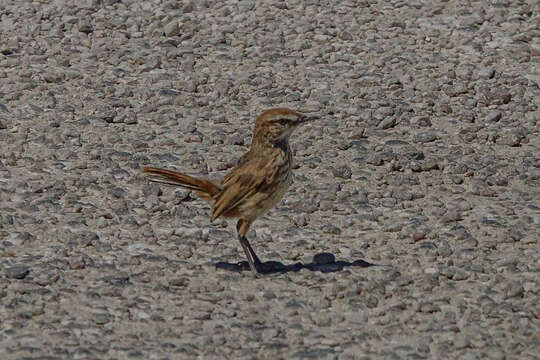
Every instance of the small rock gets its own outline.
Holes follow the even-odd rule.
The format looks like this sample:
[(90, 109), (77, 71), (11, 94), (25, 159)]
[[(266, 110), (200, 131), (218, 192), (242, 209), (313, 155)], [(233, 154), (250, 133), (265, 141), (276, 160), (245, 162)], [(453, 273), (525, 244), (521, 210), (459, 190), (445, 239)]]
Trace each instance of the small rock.
[(494, 88), (496, 89), (491, 89), (487, 92), (486, 96), (487, 98), (490, 102), (490, 104), (500, 105), (509, 103), (511, 99), (511, 95), (509, 91), (505, 88)]
[(493, 78), (494, 74), (495, 74), (495, 70), (491, 68), (483, 68), (485, 69), (480, 69), (477, 73), (477, 78), (482, 79), (489, 79)]
[(221, 115), (214, 118), (213, 119), (213, 123), (216, 124), (225, 124), (229, 123), (229, 120), (223, 115)]
[(418, 308), (418, 312), (425, 313), (431, 313), (440, 312), (441, 310), (441, 308), (437, 305), (433, 303), (429, 302), (423, 302), (425, 303), (421, 303)]
[(446, 223), (455, 222), (463, 219), (463, 218), (460, 212), (455, 209), (454, 209), (447, 211), (447, 213), (442, 217), (441, 221), (444, 223)]
[(264, 298), (269, 300), (274, 299), (277, 297), (274, 291), (270, 290), (266, 290), (263, 292), (263, 296)]
[(39, 277), (35, 280), (38, 285), (43, 286), (47, 286), (52, 284), (56, 282), (60, 277), (58, 273), (44, 273), (39, 275)]
[(531, 244), (536, 244), (538, 241), (538, 237), (534, 234), (529, 234), (522, 238), (521, 238), (520, 242), (530, 245)]
[(509, 181), (507, 177), (502, 176), (498, 175), (493, 175), (495, 176), (489, 176), (486, 180), (487, 184), (491, 186), (497, 185), (495, 186), (508, 186)]
[[(182, 89), (187, 92), (197, 92), (197, 87), (199, 86), (199, 82), (195, 79), (188, 79), (182, 83)], [(226, 120), (225, 118), (225, 122), (229, 122)]]
[(499, 111), (491, 111), (487, 114), (486, 118), (486, 122), (497, 122), (501, 119), (502, 115)]
[(457, 175), (451, 174), (449, 176), (450, 179), (453, 183), (458, 185), (463, 183), (463, 178)]
[(503, 360), (507, 358), (505, 354), (502, 350), (498, 349), (489, 349), (488, 351), (487, 358), (491, 359), (492, 360)]
[(331, 301), (327, 297), (321, 296), (323, 297), (315, 297), (312, 301), (312, 305), (317, 308), (320, 309), (326, 309), (331, 307)]
[(173, 20), (164, 26), (164, 32), (167, 37), (171, 37), (176, 36), (180, 34), (180, 28), (178, 22), (179, 21)]
[(441, 245), (440, 243), (437, 248), (438, 250), (438, 254), (442, 257), (444, 258), (450, 256), (453, 252), (452, 248), (449, 246), (447, 242), (443, 241), (441, 241)]
[(500, 145), (504, 145), (512, 147), (516, 147), (520, 146), (522, 141), (524, 138), (523, 134), (517, 133), (509, 133), (511, 134), (506, 134), (501, 137), (496, 139), (496, 143)]
[(393, 146), (396, 147), (409, 145), (410, 144), (406, 141), (397, 139), (392, 139), (385, 142), (385, 145), (389, 146)]
[(351, 33), (347, 31), (342, 31), (339, 36), (340, 36), (341, 39), (344, 40), (348, 41), (353, 40), (353, 37)]
[(169, 285), (171, 286), (180, 287), (184, 287), (188, 285), (189, 283), (189, 278), (185, 277), (178, 277), (180, 278), (176, 278), (169, 280)]
[(366, 158), (366, 163), (371, 164), (376, 166), (380, 166), (383, 165), (384, 162), (381, 154), (375, 153), (376, 154), (371, 153), (373, 154), (369, 154)]
[(453, 277), (456, 271), (456, 268), (452, 266), (447, 267), (445, 266), (444, 266), (439, 269), (439, 271), (440, 275), (450, 279)]
[[(326, 327), (331, 325), (331, 318), (329, 314), (328, 313), (318, 312), (317, 312), (313, 320), (317, 326), (322, 327)], [(301, 356), (299, 357), (301, 358), (305, 358), (307, 357)]]
[(427, 159), (421, 163), (421, 171), (428, 171), (435, 170), (439, 169), (439, 165), (437, 161), (434, 159)]
[(350, 179), (352, 175), (352, 171), (351, 170), (347, 165), (343, 165), (343, 166), (336, 168), (331, 168), (332, 174), (336, 177), (344, 179)]
[(444, 103), (439, 106), (439, 107), (442, 113), (449, 114), (453, 113), (453, 109), (452, 108), (449, 104), (445, 103)]
[(131, 111), (128, 111), (124, 113), (115, 118), (115, 122), (129, 124), (136, 124), (137, 122), (137, 115), (135, 112)]
[(125, 274), (117, 274), (119, 275), (114, 275), (104, 276), (101, 280), (111, 285), (118, 286), (122, 286), (126, 285), (130, 283), (130, 280), (129, 275)]
[(301, 255), (297, 249), (290, 249), (286, 256), (286, 259), (291, 260), (296, 260), (300, 258), (301, 256)]
[(244, 137), (240, 134), (236, 133), (234, 134), (233, 134), (228, 137), (227, 138), (227, 144), (234, 145), (244, 146)]
[(397, 122), (395, 117), (393, 116), (383, 119), (379, 124), (378, 127), (382, 129), (387, 129), (395, 126)]
[(378, 304), (378, 298), (376, 297), (377, 296), (371, 295), (367, 297), (366, 302), (367, 307), (371, 309), (376, 308)]
[(459, 268), (456, 268), (454, 273), (452, 277), (452, 281), (453, 280), (459, 281), (468, 279), (470, 276), (469, 272)]
[(70, 268), (74, 270), (77, 270), (84, 269), (86, 265), (84, 259), (80, 256), (76, 256), (78, 257), (74, 257), (69, 260)]
[(189, 316), (191, 319), (200, 320), (210, 320), (211, 318), (211, 313), (206, 311), (199, 311), (195, 310), (197, 311), (192, 311), (189, 315)]
[(28, 267), (24, 265), (15, 265), (6, 269), (6, 274), (7, 278), (18, 279), (23, 279), (28, 275), (30, 271)]
[(299, 214), (293, 216), (292, 220), (295, 225), (298, 226), (302, 227), (307, 225), (309, 220), (308, 216), (305, 214)]
[(518, 281), (517, 280), (508, 284), (505, 289), (505, 299), (507, 299), (517, 297), (523, 297), (524, 293), (524, 288), (522, 284)]
[(262, 339), (266, 341), (269, 341), (278, 336), (279, 333), (277, 329), (272, 328), (268, 328), (262, 331)]
[(411, 125), (415, 125), (421, 127), (430, 127), (432, 124), (428, 116), (415, 116), (414, 118), (413, 116), (410, 120)]
[(457, 85), (449, 86), (446, 88), (444, 90), (447, 95), (451, 97), (455, 97), (459, 95), (467, 93), (467, 88), (462, 84), (455, 84)]
[(437, 247), (433, 242), (429, 241), (425, 241), (421, 243), (420, 242), (419, 248), (422, 249), (436, 249)]
[(186, 4), (184, 6), (182, 10), (184, 14), (191, 13), (195, 10), (194, 3), (190, 1)]
[(329, 224), (322, 226), (321, 230), (325, 233), (328, 234), (332, 234), (337, 235), (341, 234), (341, 229), (336, 226)]
[(414, 142), (421, 143), (427, 143), (435, 141), (437, 138), (437, 134), (434, 132), (421, 132), (423, 133), (418, 133), (414, 135), (413, 140)]
[(112, 315), (105, 313), (101, 313), (103, 314), (96, 314), (94, 317), (94, 322), (99, 325), (103, 325), (107, 323), (112, 319)]
[(78, 25), (78, 30), (83, 33), (88, 34), (93, 32), (94, 31), (93, 27), (88, 20), (82, 19), (80, 19)]

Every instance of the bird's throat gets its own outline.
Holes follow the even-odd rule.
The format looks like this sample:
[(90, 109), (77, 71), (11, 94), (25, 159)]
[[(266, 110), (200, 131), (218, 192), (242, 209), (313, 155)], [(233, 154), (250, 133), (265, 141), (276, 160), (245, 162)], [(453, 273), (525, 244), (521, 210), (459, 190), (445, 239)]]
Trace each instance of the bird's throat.
[(275, 148), (278, 148), (287, 153), (289, 150), (289, 144), (287, 139), (286, 138), (283, 138), (279, 139), (272, 143)]

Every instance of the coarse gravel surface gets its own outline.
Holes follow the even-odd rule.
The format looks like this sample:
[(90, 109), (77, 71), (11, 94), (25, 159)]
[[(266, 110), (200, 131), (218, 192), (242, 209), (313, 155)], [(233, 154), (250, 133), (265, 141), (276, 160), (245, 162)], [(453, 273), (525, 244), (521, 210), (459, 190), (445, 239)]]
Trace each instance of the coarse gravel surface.
[[(0, 359), (539, 359), (540, 175), (540, 3), (534, 0), (434, 1), (354, 0), (228, 1), (0, 0)], [(279, 106), (322, 115), (321, 120), (294, 133), (295, 182), (280, 205), (255, 223), (248, 236), (258, 254), (275, 272), (254, 278), (247, 268), (232, 223), (209, 221), (210, 207), (187, 191), (146, 183), (139, 169), (150, 164), (218, 179), (249, 147), (252, 122), (263, 110)]]

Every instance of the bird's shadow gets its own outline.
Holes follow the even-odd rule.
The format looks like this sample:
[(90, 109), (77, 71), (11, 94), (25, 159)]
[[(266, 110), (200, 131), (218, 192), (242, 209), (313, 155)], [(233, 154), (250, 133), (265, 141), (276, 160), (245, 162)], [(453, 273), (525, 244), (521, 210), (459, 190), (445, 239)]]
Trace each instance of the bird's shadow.
[[(336, 261), (335, 256), (331, 253), (323, 253), (315, 254), (311, 263), (305, 264), (298, 262), (293, 264), (287, 265), (277, 261), (269, 261), (261, 263), (261, 274), (267, 274), (297, 272), (303, 269), (307, 269), (311, 271), (318, 271), (324, 273), (337, 272), (349, 267), (368, 267), (377, 265), (360, 259), (356, 260), (352, 262), (340, 260)], [(216, 263), (216, 268), (235, 272), (250, 271), (249, 265), (247, 261), (242, 261), (237, 263), (221, 262)]]

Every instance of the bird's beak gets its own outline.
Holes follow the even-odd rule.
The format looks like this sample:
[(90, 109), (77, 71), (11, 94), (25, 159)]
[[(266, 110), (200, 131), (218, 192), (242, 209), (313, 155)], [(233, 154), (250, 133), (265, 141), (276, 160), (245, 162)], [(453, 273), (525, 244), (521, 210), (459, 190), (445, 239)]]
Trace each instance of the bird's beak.
[(313, 121), (316, 120), (317, 120), (321, 117), (314, 115), (310, 115), (304, 114), (306, 115), (302, 115), (299, 122), (300, 124)]

